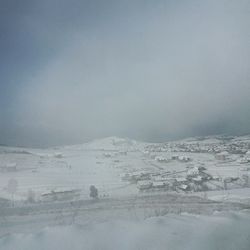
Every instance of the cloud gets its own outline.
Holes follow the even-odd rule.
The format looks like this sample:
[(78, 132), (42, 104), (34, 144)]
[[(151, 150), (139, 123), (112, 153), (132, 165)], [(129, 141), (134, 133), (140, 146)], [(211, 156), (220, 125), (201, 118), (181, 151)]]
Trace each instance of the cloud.
[[(54, 8), (48, 12), (49, 19), (44, 21), (44, 16), (39, 16), (33, 24), (36, 39), (46, 37), (47, 62), (29, 74), (24, 85), (18, 90), (15, 118), (19, 114), (18, 124), (20, 131), (29, 140), (42, 141), (46, 144), (69, 143), (79, 142), (98, 137), (113, 135), (132, 137), (145, 140), (164, 140), (177, 137), (208, 133), (241, 133), (250, 132), (246, 125), (250, 120), (250, 114), (246, 107), (250, 104), (248, 95), (249, 81), (250, 51), (249, 44), (250, 32), (248, 31), (249, 19), (247, 10), (250, 5), (245, 1), (209, 1), (196, 1), (175, 3), (171, 1), (161, 1), (157, 4), (142, 2), (130, 3), (110, 2), (106, 5), (84, 3), (77, 9), (66, 1), (60, 9), (60, 13), (54, 12)], [(50, 45), (57, 52), (49, 56)], [(90, 12), (83, 10), (85, 5)], [(101, 15), (93, 17), (94, 12)], [(238, 127), (236, 121), (241, 122)], [(32, 135), (26, 131), (33, 131)]]

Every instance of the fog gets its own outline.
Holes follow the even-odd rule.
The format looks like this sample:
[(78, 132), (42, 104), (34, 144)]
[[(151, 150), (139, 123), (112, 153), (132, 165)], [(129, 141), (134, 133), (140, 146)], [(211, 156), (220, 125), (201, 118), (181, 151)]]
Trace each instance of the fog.
[(31, 234), (17, 234), (8, 236), (0, 240), (0, 244), (5, 250), (33, 249), (42, 250), (59, 249), (63, 250), (74, 249), (76, 250), (81, 249), (106, 249), (110, 250), (115, 249), (129, 250), (146, 249), (170, 249), (175, 250), (188, 249), (192, 250), (201, 249), (207, 250), (224, 249), (233, 249), (244, 250), (249, 249), (249, 216), (231, 214), (226, 216), (224, 215), (210, 217), (187, 215), (169, 215), (165, 217), (153, 218), (143, 221), (134, 220), (105, 222), (91, 226), (63, 226), (45, 229), (40, 232)]
[(250, 0), (178, 0), (21, 0), (0, 0), (0, 249), (9, 250), (45, 250), (115, 249), (128, 250), (132, 249), (211, 250), (230, 249), (249, 250), (250, 242), (250, 125)]
[(0, 142), (13, 145), (42, 146), (79, 143), (96, 138), (114, 135), (148, 141), (161, 141), (194, 135), (201, 135), (225, 133), (234, 134), (249, 133), (250, 111), (249, 83), (250, 77), (250, 32), (249, 1), (244, 0), (236, 1), (160, 1), (104, 1), (76, 1), (49, 1), (35, 2), (25, 1), (22, 5), (18, 4), (2, 3), (1, 12), (7, 13), (2, 17), (6, 24), (1, 24), (4, 39), (1, 48), (3, 59), (1, 63), (2, 80), (0, 84), (1, 92), (0, 123), (1, 132)]

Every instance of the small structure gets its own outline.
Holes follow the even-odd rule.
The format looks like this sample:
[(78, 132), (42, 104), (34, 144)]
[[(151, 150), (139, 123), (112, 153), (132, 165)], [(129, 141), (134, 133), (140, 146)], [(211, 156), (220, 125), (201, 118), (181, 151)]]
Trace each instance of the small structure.
[(198, 170), (200, 171), (204, 171), (207, 170), (206, 167), (202, 166), (198, 166)]
[(250, 151), (247, 151), (242, 159), (241, 159), (238, 161), (242, 164), (250, 163)]
[(181, 184), (179, 187), (179, 189), (183, 190), (184, 191), (188, 191), (189, 187), (189, 186), (185, 184)]
[(122, 155), (127, 155), (127, 151), (119, 151), (119, 154)]
[(215, 158), (218, 160), (223, 161), (227, 159), (228, 159), (229, 153), (227, 151), (223, 151), (215, 155)]
[(151, 188), (152, 188), (153, 183), (150, 181), (139, 181), (137, 184), (138, 189), (141, 191), (145, 191), (150, 189)]
[(169, 161), (169, 159), (159, 156), (156, 156), (155, 159), (156, 160), (161, 163), (168, 163)]
[(138, 182), (139, 181), (150, 180), (151, 178), (151, 173), (142, 171), (136, 171), (132, 173), (126, 173), (126, 174), (122, 176), (122, 180), (124, 181), (128, 181), (133, 184)]
[(178, 160), (179, 157), (177, 155), (173, 155), (171, 158), (173, 160)]
[(155, 180), (152, 184), (152, 187), (157, 189), (161, 189), (167, 187), (167, 186), (166, 182), (160, 181), (156, 182)]
[(243, 171), (250, 171), (250, 167), (241, 167), (240, 170)]
[(50, 192), (44, 193), (41, 195), (41, 199), (43, 202), (47, 202), (60, 201), (71, 200), (80, 196), (80, 190), (78, 189), (73, 189), (71, 190), (59, 190), (55, 191), (53, 190)]
[(164, 182), (168, 181), (168, 178), (161, 175), (157, 175), (159, 176), (154, 176), (153, 180), (157, 182)]
[(0, 208), (3, 207), (10, 207), (11, 205), (11, 201), (7, 199), (0, 197)]
[(11, 163), (7, 164), (0, 166), (0, 172), (4, 173), (5, 172), (13, 172), (17, 171), (17, 164), (15, 163)]
[(187, 171), (187, 176), (195, 176), (199, 175), (199, 171), (200, 172), (198, 167), (194, 167), (190, 169)]
[(202, 176), (197, 176), (193, 178), (192, 177), (192, 181), (197, 184), (199, 184), (203, 182), (203, 180)]
[(186, 156), (179, 156), (178, 159), (180, 162), (187, 162), (191, 161), (191, 158)]
[(241, 159), (239, 159), (239, 163), (242, 164), (246, 164), (250, 162), (250, 157), (248, 158), (249, 157), (245, 157)]
[(54, 157), (56, 158), (60, 158), (59, 159), (63, 158), (63, 154), (60, 152), (56, 152), (55, 154), (54, 152)]
[(249, 176), (248, 175), (244, 175), (243, 174), (242, 179), (244, 183), (244, 185), (243, 183), (244, 187), (249, 187)]
[(188, 181), (187, 180), (185, 177), (178, 177), (175, 179), (177, 183), (184, 184)]
[(106, 152), (106, 153), (103, 154), (104, 157), (109, 158), (113, 156), (111, 154)]

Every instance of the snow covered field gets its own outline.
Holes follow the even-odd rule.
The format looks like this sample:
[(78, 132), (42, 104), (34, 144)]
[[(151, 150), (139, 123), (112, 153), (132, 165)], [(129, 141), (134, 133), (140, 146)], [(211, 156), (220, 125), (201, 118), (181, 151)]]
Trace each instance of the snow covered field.
[[(43, 193), (54, 191), (77, 189), (81, 190), (81, 197), (86, 199), (89, 195), (89, 185), (95, 185), (98, 189), (100, 197), (105, 196), (111, 197), (125, 195), (138, 194), (142, 180), (157, 187), (142, 191), (159, 191), (160, 183), (166, 186), (160, 190), (184, 192), (205, 191), (220, 191), (223, 195), (225, 190), (249, 188), (250, 157), (247, 153), (250, 146), (250, 137), (237, 137), (230, 140), (210, 138), (202, 139), (192, 139), (162, 144), (143, 143), (114, 137), (110, 137), (84, 144), (46, 149), (32, 149), (0, 147), (0, 197), (10, 199), (12, 195), (8, 191), (8, 183), (10, 179), (15, 179), (18, 183), (18, 187), (13, 198), (18, 201), (27, 199), (27, 195), (30, 189), (35, 193), (35, 199), (40, 200)], [(243, 194), (250, 197), (250, 193), (245, 189)]]
[[(250, 204), (250, 184), (249, 180), (250, 166), (250, 137), (217, 137), (194, 138), (164, 143), (147, 143), (114, 137), (105, 138), (84, 144), (43, 149), (0, 147), (0, 249), (149, 249), (250, 249), (250, 240), (249, 236), (250, 222), (249, 210)], [(99, 199), (91, 199), (89, 196), (91, 184), (98, 189)]]

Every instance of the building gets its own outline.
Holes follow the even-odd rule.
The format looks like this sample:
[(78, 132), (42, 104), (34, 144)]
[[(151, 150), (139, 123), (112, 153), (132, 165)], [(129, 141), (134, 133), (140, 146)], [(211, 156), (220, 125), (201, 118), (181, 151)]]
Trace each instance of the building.
[(15, 163), (11, 163), (4, 165), (0, 166), (0, 172), (3, 172), (1, 173), (6, 172), (13, 172), (17, 171), (17, 164)]
[(139, 181), (137, 184), (137, 186), (140, 191), (144, 191), (148, 190), (152, 187), (153, 183), (150, 181)]
[(11, 205), (11, 201), (7, 199), (0, 197), (0, 208), (3, 207), (10, 207)]
[(52, 190), (51, 192), (43, 193), (41, 196), (41, 201), (45, 202), (62, 201), (70, 200), (81, 197), (80, 196), (80, 190), (78, 189), (74, 189), (70, 190), (58, 190), (56, 191)]
[(223, 151), (215, 155), (215, 158), (218, 160), (223, 161), (228, 159), (229, 155), (230, 154), (226, 151)]

